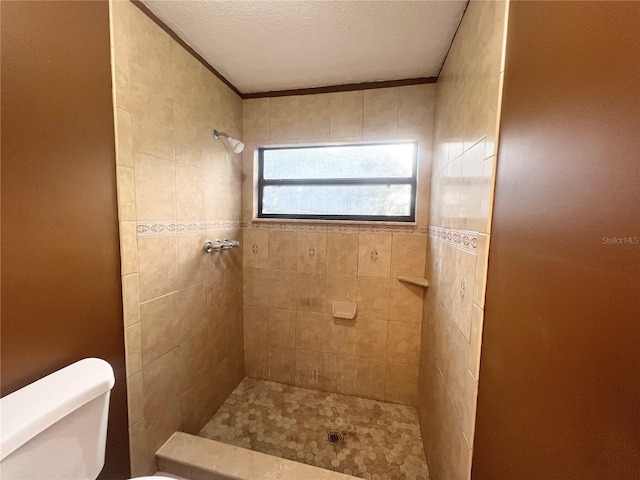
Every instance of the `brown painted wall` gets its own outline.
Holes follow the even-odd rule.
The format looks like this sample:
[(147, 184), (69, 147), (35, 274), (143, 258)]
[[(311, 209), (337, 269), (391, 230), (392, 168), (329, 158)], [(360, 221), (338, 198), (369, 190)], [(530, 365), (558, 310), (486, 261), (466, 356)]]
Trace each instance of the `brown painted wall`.
[(497, 180), (490, 252), (472, 477), (476, 480), (577, 479), (640, 479), (640, 399), (639, 354), (640, 324), (640, 244), (602, 244), (605, 237), (640, 237), (640, 153), (638, 148), (640, 73), (640, 4), (636, 2), (511, 2)]
[(122, 306), (116, 192), (114, 133), (112, 110), (108, 2), (3, 2), (1, 26), (2, 110), (2, 357), (2, 396), (83, 357), (96, 356), (109, 361), (116, 371), (116, 386), (112, 391), (106, 464), (101, 478), (128, 478), (129, 465)]

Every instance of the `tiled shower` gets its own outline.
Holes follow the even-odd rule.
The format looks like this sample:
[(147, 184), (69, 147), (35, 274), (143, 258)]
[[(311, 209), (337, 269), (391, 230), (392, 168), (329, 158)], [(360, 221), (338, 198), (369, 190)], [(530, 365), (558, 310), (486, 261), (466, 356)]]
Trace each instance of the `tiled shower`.
[[(111, 1), (114, 104), (132, 467), (134, 476), (156, 471), (155, 451), (176, 431), (198, 434), (218, 411), (232, 415), (228, 401), (276, 389), (311, 399), (321, 395), (329, 405), (352, 401), (377, 411), (413, 411), (416, 441), (423, 444), (429, 472), (405, 472), (397, 478), (468, 478), (470, 471), (487, 252), (502, 74), (506, 2), (470, 2), (437, 83), (331, 93), (242, 100), (130, 2)], [(256, 148), (265, 146), (380, 141), (417, 140), (419, 147), (416, 223), (411, 225), (339, 222), (255, 221)], [(244, 153), (232, 154), (210, 136), (214, 127), (244, 141)], [(353, 321), (331, 317), (331, 301), (357, 302), (359, 312)], [(204, 242), (219, 238), (240, 239), (242, 248), (205, 255)], [(427, 278), (428, 289), (396, 279), (400, 276)], [(348, 467), (348, 474), (374, 479), (375, 472)], [(329, 460), (326, 468), (343, 472)], [(327, 421), (327, 431), (341, 422)]]

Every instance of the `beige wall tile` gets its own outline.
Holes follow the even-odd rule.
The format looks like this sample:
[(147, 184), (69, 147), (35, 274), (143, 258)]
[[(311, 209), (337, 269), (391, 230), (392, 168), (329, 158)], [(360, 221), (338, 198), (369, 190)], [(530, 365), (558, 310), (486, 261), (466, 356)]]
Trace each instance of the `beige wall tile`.
[(421, 328), (420, 324), (400, 322), (388, 321), (388, 328), (387, 357), (387, 362), (407, 365), (417, 365), (419, 361), (420, 348)]
[(295, 348), (296, 334), (296, 314), (295, 310), (289, 310), (274, 308), (269, 308), (269, 331), (268, 336), (270, 345), (276, 347), (280, 347)]
[(181, 428), (182, 424), (181, 385), (182, 386), (179, 348), (175, 348), (169, 352), (143, 368), (143, 377), (145, 401), (144, 406), (146, 429), (147, 448), (155, 452), (170, 435)]
[(276, 231), (274, 230), (269, 232), (269, 269), (276, 270), (297, 271), (297, 257), (298, 233), (294, 231)]
[(380, 320), (368, 318), (358, 318), (356, 322), (355, 343), (355, 356), (365, 359), (370, 359), (382, 361), (386, 360), (387, 350), (387, 332), (388, 322), (385, 320)]
[(406, 365), (387, 363), (385, 366), (385, 401), (409, 405), (416, 405), (417, 399), (418, 369), (418, 365)]
[(183, 393), (195, 386), (199, 381), (207, 376), (210, 370), (210, 362), (209, 341), (206, 323), (201, 323), (192, 331), (187, 340), (180, 345), (181, 364), (183, 384)]
[(449, 163), (442, 178), (441, 191), (443, 198), (441, 213), (443, 217), (443, 226), (449, 228), (459, 228), (459, 220), (460, 200), (462, 184), (462, 156), (460, 156)]
[(446, 390), (441, 376), (436, 372), (434, 384), (436, 388), (434, 406), (434, 416), (439, 419), (437, 426), (440, 433), (437, 440), (426, 437), (431, 445), (429, 457), (434, 459), (429, 466), (431, 470), (437, 470), (446, 478), (469, 478), (471, 463), (471, 451), (461, 430), (459, 422)]
[(269, 268), (269, 237), (270, 235), (269, 230), (263, 229), (248, 229), (244, 231), (243, 240), (243, 261), (245, 266), (257, 268)]
[[(194, 434), (198, 433), (211, 417), (211, 412), (215, 411), (213, 404), (213, 399), (214, 395), (211, 386), (211, 380), (206, 376), (201, 378), (192, 388), (183, 393), (182, 400), (183, 432)], [(165, 470), (166, 466), (164, 464), (161, 471), (169, 473), (180, 474), (184, 478), (190, 478), (186, 476), (190, 471), (192, 467), (179, 464), (181, 468), (175, 469)]]
[[(180, 326), (179, 342), (185, 342), (196, 332), (201, 332), (201, 325), (208, 325), (207, 300), (206, 284), (203, 283), (181, 290), (177, 292), (178, 315)], [(224, 309), (223, 314), (228, 314)]]
[(206, 172), (205, 175), (205, 217), (208, 221), (212, 221), (224, 219), (228, 219), (228, 215), (230, 208), (230, 178), (225, 176)]
[(179, 345), (180, 339), (180, 325), (178, 313), (178, 295), (174, 293), (141, 304), (142, 361), (144, 365), (147, 365), (165, 354)]
[(206, 277), (207, 256), (203, 249), (207, 236), (203, 232), (196, 234), (182, 234), (177, 236), (177, 261), (178, 287), (182, 289), (203, 282)]
[(328, 353), (353, 356), (355, 352), (356, 324), (356, 320), (334, 318), (330, 317), (327, 322), (326, 339), (322, 351)]
[(142, 369), (141, 337), (141, 326), (139, 322), (130, 326), (125, 329), (126, 363), (126, 371), (129, 378)]
[(244, 289), (243, 300), (245, 305), (256, 305), (269, 306), (269, 296), (271, 288), (270, 282), (271, 278), (270, 272), (268, 270), (245, 267), (243, 273), (243, 285)]
[(245, 340), (245, 363), (246, 375), (253, 378), (267, 379), (269, 372), (269, 349), (268, 345), (261, 342), (259, 343), (255, 343)]
[(479, 379), (480, 355), (482, 339), (484, 311), (476, 305), (474, 303), (472, 310), (471, 335), (468, 368), (470, 372), (474, 377), (476, 381)]
[(174, 291), (177, 289), (177, 266), (176, 262), (177, 252), (177, 239), (175, 235), (162, 236), (140, 237), (138, 241), (139, 269), (140, 298), (142, 302), (161, 296)]
[(296, 309), (296, 273), (292, 272), (278, 271), (271, 271), (271, 276), (269, 300), (269, 305), (272, 307), (287, 309)]
[(482, 184), (481, 205), (480, 209), (481, 215), (480, 220), (478, 223), (478, 230), (483, 233), (490, 233), (493, 209), (494, 187), (497, 159), (496, 155), (495, 156), (485, 159), (484, 163)]
[(131, 474), (135, 477), (147, 475), (152, 475), (157, 471), (157, 467), (155, 453), (148, 448), (146, 442), (145, 423), (143, 418), (129, 428), (131, 464)]
[[(211, 137), (211, 141), (205, 143), (203, 150), (203, 168), (207, 171), (221, 175), (228, 175), (231, 167), (231, 159), (223, 143), (214, 139), (210, 133)], [(243, 156), (252, 153), (253, 149), (249, 149), (249, 145), (245, 145), (245, 152), (243, 152)], [(176, 153), (176, 161), (178, 161), (178, 156)]]
[(268, 380), (293, 385), (295, 380), (296, 367), (296, 350), (293, 348), (288, 348), (280, 346), (275, 346), (271, 345), (269, 349), (269, 365)]
[(454, 286), (457, 295), (454, 300), (452, 316), (454, 321), (467, 340), (470, 339), (471, 321), (475, 275), (476, 256), (470, 253), (460, 250), (456, 250), (456, 267), (457, 277)]
[(480, 141), (463, 154), (462, 161), (461, 183), (459, 213), (459, 228), (464, 230), (479, 231), (486, 225), (488, 216), (488, 211), (482, 212), (482, 195), (485, 183), (490, 183), (491, 179), (485, 179), (483, 174), (484, 166), (484, 141)]
[(500, 116), (498, 112), (501, 99), (504, 77), (504, 72), (502, 72), (494, 79), (489, 88), (488, 97), (488, 107), (486, 113), (485, 128), (487, 133), (485, 145), (485, 159), (497, 154), (497, 143), (499, 128), (499, 122)]
[(357, 358), (355, 360), (355, 382), (354, 391), (355, 395), (378, 400), (384, 400), (385, 378), (385, 362), (373, 361)]
[(486, 288), (486, 282), (488, 262), (488, 254), (489, 236), (485, 234), (478, 234), (478, 240), (476, 252), (476, 260), (474, 282), (473, 302), (482, 308), (484, 308)]
[(349, 395), (353, 394), (355, 387), (356, 361), (354, 357), (324, 354), (324, 389), (330, 391)]
[(390, 273), (392, 235), (370, 234), (359, 234), (358, 267), (358, 275), (363, 276), (389, 277)]
[(425, 272), (425, 266), (426, 236), (420, 235), (411, 235), (393, 234), (392, 239), (392, 248), (391, 277), (400, 276), (423, 277)]
[(269, 136), (269, 118), (270, 98), (262, 98), (260, 99), (248, 99), (243, 102), (243, 137), (247, 140), (268, 140)]
[(433, 131), (436, 85), (432, 84), (398, 87), (398, 135), (423, 134), (430, 135)]
[(119, 221), (127, 221), (136, 220), (136, 209), (135, 194), (134, 173), (133, 168), (118, 166), (116, 171), (117, 175), (118, 214)]
[(314, 95), (303, 95), (299, 97), (299, 113), (300, 117), (299, 134), (300, 138), (305, 139), (328, 139), (330, 135), (331, 119), (331, 98), (330, 94), (316, 94)]
[(389, 319), (408, 323), (420, 324), (422, 320), (424, 288), (393, 279), (390, 282)]
[(359, 238), (358, 234), (327, 233), (327, 270), (329, 274), (338, 275), (356, 275), (358, 262), (358, 244)]
[(296, 96), (289, 96), (285, 97), (278, 97), (270, 98), (269, 136), (271, 141), (279, 139), (286, 140), (295, 139), (299, 138), (299, 101), (300, 97)]
[[(228, 362), (228, 357), (231, 350), (230, 339), (231, 336), (230, 331), (225, 325), (218, 324), (214, 325), (209, 324), (208, 329), (208, 336), (210, 340), (210, 363), (212, 367), (212, 376), (224, 377), (224, 382), (218, 379), (221, 385), (226, 385), (227, 380)], [(224, 365), (224, 372), (220, 372), (221, 365)], [(215, 397), (221, 400), (220, 405), (225, 400)], [(218, 390), (217, 395), (222, 395)], [(245, 350), (243, 341), (243, 351)], [(222, 364), (223, 360), (226, 363)]]
[(138, 274), (130, 274), (122, 277), (123, 303), (124, 323), (125, 327), (130, 326), (140, 321), (140, 303), (138, 277)]
[(194, 168), (177, 163), (176, 168), (176, 197), (177, 219), (184, 221), (188, 220), (197, 221), (201, 221), (205, 218), (204, 197), (204, 171), (198, 168)]
[[(134, 151), (169, 160), (174, 160), (172, 143), (173, 133), (173, 104), (170, 98), (148, 92), (132, 92), (131, 111), (132, 140)], [(132, 76), (131, 87), (142, 83)]]
[(248, 222), (257, 215), (257, 196), (255, 193), (256, 189), (253, 181), (253, 177), (249, 178), (243, 173), (242, 194), (243, 201), (242, 210), (242, 220)]
[(395, 136), (397, 132), (398, 108), (398, 88), (381, 88), (383, 89), (364, 90), (363, 136), (378, 135), (386, 135)]
[(327, 288), (326, 293), (329, 306), (331, 308), (331, 302), (336, 301), (353, 302), (357, 302), (357, 276), (337, 275), (329, 275), (327, 278)]
[(385, 278), (369, 277), (358, 276), (358, 281), (357, 298), (358, 308), (357, 317), (387, 319), (389, 314), (389, 279)]
[(119, 222), (120, 240), (121, 270), (121, 275), (125, 275), (138, 272), (138, 251), (136, 231), (136, 222)]
[(364, 96), (362, 91), (355, 91), (351, 92), (331, 93), (331, 123), (330, 134), (331, 138), (352, 137), (358, 137), (362, 135), (363, 129), (363, 103)]
[(135, 153), (135, 183), (137, 220), (143, 221), (157, 220), (161, 221), (176, 220), (175, 169), (175, 164), (171, 161), (145, 154)]
[(315, 389), (322, 389), (324, 386), (324, 356), (322, 353), (299, 350), (296, 350), (296, 362), (295, 385)]
[(318, 273), (319, 274), (327, 272), (327, 249), (326, 244), (327, 240), (327, 236), (326, 232), (299, 232), (297, 238), (298, 238), (297, 247), (297, 268), (298, 272)]
[(327, 276), (322, 274), (298, 273), (296, 283), (297, 311), (307, 311), (321, 313), (329, 313), (330, 306), (326, 296), (327, 288)]
[(129, 420), (129, 425), (131, 426), (144, 418), (144, 395), (142, 373), (140, 371), (127, 379), (127, 397)]
[(296, 349), (321, 352), (325, 350), (327, 343), (327, 335), (328, 325), (331, 320), (330, 315), (310, 312), (298, 312), (296, 316)]
[(269, 308), (262, 306), (252, 306), (246, 305), (243, 310), (244, 316), (244, 339), (246, 343), (265, 345), (269, 343), (268, 337), (269, 331)]

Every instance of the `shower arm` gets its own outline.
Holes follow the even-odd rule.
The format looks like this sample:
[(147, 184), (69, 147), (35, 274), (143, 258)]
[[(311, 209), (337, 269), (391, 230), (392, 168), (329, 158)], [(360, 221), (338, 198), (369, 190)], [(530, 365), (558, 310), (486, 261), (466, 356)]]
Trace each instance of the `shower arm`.
[(213, 133), (214, 138), (218, 139), (220, 137), (224, 137), (228, 139), (230, 138), (229, 135), (224, 132), (220, 132), (214, 128)]

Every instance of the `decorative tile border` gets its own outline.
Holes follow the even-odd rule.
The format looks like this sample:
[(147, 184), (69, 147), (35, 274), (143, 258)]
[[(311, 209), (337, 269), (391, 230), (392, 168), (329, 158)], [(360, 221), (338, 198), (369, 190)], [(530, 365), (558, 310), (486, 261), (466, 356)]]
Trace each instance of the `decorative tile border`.
[(330, 232), (335, 233), (377, 233), (390, 234), (394, 233), (424, 235), (428, 235), (428, 227), (425, 225), (412, 225), (408, 226), (398, 225), (353, 224), (341, 224), (323, 223), (319, 224), (313, 223), (295, 222), (242, 222), (242, 228), (253, 229), (284, 231)]
[(137, 236), (140, 237), (164, 235), (183, 234), (191, 234), (209, 231), (226, 230), (237, 228), (241, 228), (241, 221), (228, 221), (206, 222), (202, 221), (182, 222), (176, 222), (170, 221), (168, 222), (156, 221), (154, 222), (137, 222)]
[(429, 226), (428, 229), (428, 235), (433, 238), (449, 244), (468, 252), (476, 254), (478, 241), (478, 232), (462, 230), (450, 229), (442, 227)]

